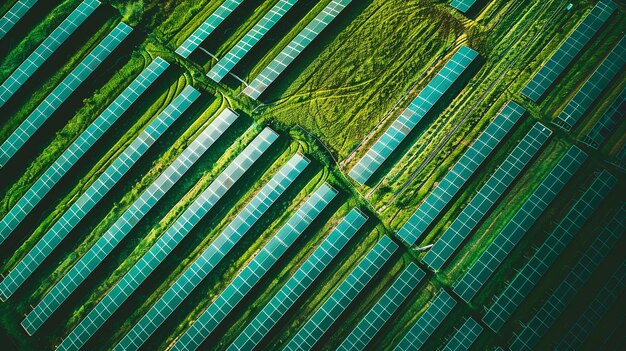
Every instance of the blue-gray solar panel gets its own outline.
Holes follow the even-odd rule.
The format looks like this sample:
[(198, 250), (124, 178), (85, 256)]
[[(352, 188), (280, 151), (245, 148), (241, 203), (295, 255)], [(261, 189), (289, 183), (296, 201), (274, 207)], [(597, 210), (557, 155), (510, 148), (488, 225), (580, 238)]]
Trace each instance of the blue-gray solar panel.
[(105, 322), (174, 249), (198, 223), (217, 203), (226, 193), (255, 163), (279, 136), (267, 126), (217, 177), (185, 210), (176, 220), (121, 279), (107, 293), (89, 313), (72, 331), (62, 342), (58, 349), (62, 350), (75, 350), (80, 348)]
[(344, 218), (301, 266), (264, 307), (230, 346), (227, 351), (245, 351), (254, 349), (273, 327), (287, 312), (313, 283), (339, 252), (362, 226), (368, 219), (357, 209), (353, 209)]
[(465, 13), (466, 12), (473, 6), (476, 1), (477, 0), (453, 0), (450, 5), (461, 12)]
[(24, 146), (29, 139), (70, 95), (88, 78), (91, 74), (132, 31), (131, 27), (123, 23), (119, 23), (89, 54), (62, 81), (9, 137), (0, 147), (0, 168), (6, 165), (10, 158), (14, 156), (16, 152)]
[(349, 172), (349, 176), (361, 184), (364, 184), (394, 151), (420, 121), (460, 76), (479, 54), (468, 46), (461, 46), (453, 56), (394, 122)]
[(81, 258), (46, 295), (25, 318), (21, 325), (31, 336), (82, 282), (86, 279), (159, 200), (170, 190), (193, 165), (230, 126), (238, 118), (237, 114), (226, 108), (220, 115), (199, 134), (195, 138), (169, 166), (142, 193), (109, 228), (104, 234)]
[(452, 337), (447, 343), (443, 349), (443, 351), (464, 351), (468, 350), (482, 332), (483, 328), (476, 320), (470, 317), (466, 319), (462, 326), (458, 329)]
[(47, 170), (36, 181), (7, 213), (0, 223), (0, 244), (16, 228), (39, 202), (52, 188), (100, 138), (164, 71), (170, 65), (158, 56), (107, 108), (102, 114), (94, 120)]
[(427, 196), (414, 213), (396, 234), (407, 246), (412, 246), (436, 219), (461, 188), (504, 138), (525, 112), (524, 108), (512, 101), (504, 106), (500, 112), (478, 137), (475, 141), (431, 192)]
[(309, 163), (307, 159), (296, 153), (254, 197), (229, 225), (182, 274), (177, 280), (136, 324), (131, 330), (118, 344), (114, 349), (119, 350), (126, 350), (139, 348), (145, 341), (186, 298), (226, 255), (244, 235), (270, 207), (305, 169)]
[(11, 8), (0, 20), (0, 39), (2, 39), (10, 30), (22, 17), (27, 12), (31, 9), (30, 8), (39, 0), (20, 0), (15, 4)]
[(378, 242), (365, 256), (354, 269), (341, 283), (333, 292), (330, 296), (322, 305), (295, 335), (285, 347), (283, 351), (307, 350), (311, 350), (319, 340), (329, 329), (339, 317), (357, 297), (374, 276), (389, 259), (398, 247), (388, 236), (383, 236)]
[(279, 231), (272, 237), (252, 260), (246, 265), (226, 288), (217, 298), (198, 318), (177, 341), (171, 350), (196, 350), (218, 325), (261, 279), (303, 232), (324, 209), (336, 195), (337, 191), (325, 183), (317, 189)]
[(467, 272), (454, 286), (454, 292), (465, 301), (469, 302), (482, 287), (526, 233), (587, 158), (586, 154), (576, 146), (572, 146), (518, 210), (508, 223), (498, 234)]
[(501, 294), (497, 298), (495, 302), (484, 315), (483, 320), (490, 329), (498, 332), (507, 320), (524, 300), (582, 227), (615, 185), (618, 180), (604, 169), (597, 177), (587, 190), (575, 203), (551, 234), (533, 255)]
[(604, 258), (615, 246), (626, 230), (626, 204), (624, 203), (602, 231), (587, 248), (583, 255), (541, 307), (516, 335), (510, 347), (511, 350), (529, 350), (533, 349), (546, 332), (554, 323), (574, 297), (579, 289), (585, 284)]
[(626, 88), (624, 88), (610, 106), (596, 122), (591, 130), (584, 138), (583, 142), (589, 146), (597, 149), (613, 131), (614, 132), (619, 122), (626, 119)]
[(189, 86), (141, 132), (129, 146), (125, 148), (122, 152), (75, 202), (61, 216), (18, 264), (11, 271), (0, 284), (0, 297), (6, 299), (20, 286), (67, 235), (104, 196), (131, 167), (180, 116), (193, 101), (199, 96), (199, 92)]

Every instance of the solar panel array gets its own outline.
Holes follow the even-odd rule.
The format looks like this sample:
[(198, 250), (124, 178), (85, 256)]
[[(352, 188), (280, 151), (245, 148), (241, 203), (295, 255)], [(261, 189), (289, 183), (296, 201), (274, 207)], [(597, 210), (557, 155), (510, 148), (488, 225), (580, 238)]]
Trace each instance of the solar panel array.
[(487, 213), (510, 186), (550, 137), (551, 131), (540, 123), (535, 124), (480, 189), (477, 193), (429, 251), (425, 255), (423, 262), (435, 271), (440, 270), (447, 261), (476, 227)]
[(445, 207), (509, 132), (525, 112), (524, 108), (512, 101), (504, 106), (500, 112), (478, 137), (470, 147), (459, 159), (456, 163), (419, 206), (413, 214), (397, 233), (398, 237), (409, 246), (413, 245), (441, 213)]
[(363, 318), (355, 328), (341, 344), (338, 349), (343, 351), (354, 350), (363, 350), (400, 306), (425, 276), (425, 272), (413, 263), (410, 263), (385, 293)]
[(254, 197), (229, 225), (182, 274), (177, 280), (136, 324), (118, 344), (115, 349), (122, 349), (127, 350), (140, 347), (156, 329), (197, 286), (227, 254), (244, 235), (304, 170), (309, 163), (307, 159), (296, 153)]
[(8, 298), (30, 275), (65, 237), (123, 176), (132, 166), (171, 125), (200, 94), (189, 85), (162, 113), (143, 130), (140, 134), (107, 168), (52, 226), (27, 254), (5, 278), (0, 284), (0, 297), (4, 299)]
[(534, 348), (537, 343), (556, 320), (571, 301), (578, 291), (589, 278), (609, 251), (613, 249), (626, 230), (626, 204), (622, 206), (602, 231), (587, 248), (584, 254), (570, 271), (561, 283), (552, 293), (548, 299), (532, 318), (516, 336), (509, 349), (514, 350), (529, 350)]
[(575, 146), (572, 146), (529, 197), (476, 261), (469, 270), (454, 286), (454, 292), (465, 301), (469, 302), (486, 282), (547, 207), (586, 159), (587, 155)]
[(624, 120), (626, 117), (626, 88), (624, 88), (619, 95), (611, 105), (596, 122), (591, 130), (584, 139), (583, 142), (589, 146), (597, 149), (615, 129), (620, 121)]
[(365, 183), (395, 150), (413, 129), (459, 77), (477, 56), (477, 52), (466, 46), (461, 46), (454, 55), (385, 132), (350, 171), (349, 176), (361, 184)]
[(377, 243), (366, 255), (349, 275), (341, 283), (333, 292), (330, 296), (288, 343), (283, 350), (287, 351), (302, 350), (308, 350), (312, 349), (326, 331), (331, 327), (334, 322), (347, 308), (373, 277), (388, 260), (398, 247), (388, 236), (383, 236)]
[(477, 0), (453, 0), (450, 5), (451, 6), (461, 12), (465, 13), (473, 6), (476, 1)]
[(242, 92), (253, 99), (257, 99), (273, 82), (317, 36), (333, 19), (341, 13), (341, 11), (353, 0), (333, 0), (287, 45)]
[(612, 163), (623, 170), (626, 170), (626, 144), (623, 144), (619, 151), (615, 157), (615, 159)]
[(163, 72), (170, 65), (158, 56), (107, 108), (100, 116), (95, 119), (62, 154), (37, 180), (9, 211), (0, 223), (0, 244), (16, 228), (39, 202), (52, 188), (100, 138), (119, 118), (147, 89)]
[(279, 231), (272, 237), (252, 260), (246, 265), (226, 288), (178, 340), (171, 350), (196, 350), (201, 344), (218, 325), (261, 279), (312, 222), (324, 209), (336, 195), (337, 191), (325, 183), (317, 189)]
[(471, 317), (469, 317), (448, 342), (442, 351), (455, 351), (468, 350), (482, 332), (483, 331), (483, 327)]
[(61, 343), (59, 350), (75, 350), (80, 348), (105, 322), (174, 249), (221, 198), (261, 156), (279, 136), (269, 128), (265, 128), (217, 177), (185, 210), (176, 220), (150, 248), (101, 300)]
[(91, 74), (130, 33), (133, 29), (124, 23), (120, 23), (86, 56), (78, 66), (67, 76), (62, 81), (9, 137), (0, 147), (0, 167), (3, 167), (41, 126), (56, 110)]
[(581, 52), (584, 47), (598, 31), (616, 9), (615, 3), (611, 0), (600, 0), (591, 11), (576, 28), (565, 40), (521, 91), (523, 95), (536, 102), (544, 95), (547, 90), (565, 70), (577, 55)]
[(97, 0), (85, 0), (37, 47), (3, 83), (0, 87), (0, 107), (4, 105), (13, 95), (41, 66), (89, 16), (101, 3)]
[(396, 347), (394, 351), (402, 351), (419, 350), (451, 311), (456, 304), (455, 299), (442, 289), (435, 299), (431, 303), (424, 313), (422, 314)]
[(344, 218), (282, 287), (256, 316), (254, 320), (247, 325), (245, 329), (229, 347), (227, 351), (246, 351), (254, 349), (271, 329), (295, 303), (312, 284), (353, 236), (363, 225), (368, 219), (357, 209), (352, 209)]
[(30, 9), (38, 0), (18, 0), (11, 8), (0, 20), (0, 39), (2, 39), (10, 30)]
[(626, 263), (622, 263), (584, 311), (579, 317), (574, 325), (570, 328), (556, 348), (559, 350), (580, 350), (583, 344), (596, 325), (615, 303), (626, 287)]
[(598, 176), (586, 191), (576, 202), (545, 241), (527, 262), (513, 280), (497, 298), (495, 303), (491, 306), (483, 318), (483, 322), (491, 329), (497, 333), (524, 300), (586, 222), (615, 185), (618, 180), (605, 169)]
[(586, 111), (592, 106), (594, 102), (609, 85), (621, 70), (626, 63), (626, 37), (625, 35), (596, 69), (577, 93), (568, 103), (563, 110), (557, 117), (554, 122), (565, 130), (571, 130), (583, 116)]
[(220, 82), (233, 68), (249, 51), (255, 45), (264, 37), (267, 33), (283, 16), (294, 5), (299, 1), (297, 0), (279, 0), (266, 14), (230, 51), (208, 72), (207, 76), (216, 82)]
[(244, 0), (225, 0), (202, 24), (199, 28), (198, 28), (174, 51), (181, 56), (187, 58), (194, 50), (198, 48), (203, 41), (232, 13)]
[(82, 257), (43, 298), (27, 316), (21, 324), (31, 336), (66, 299), (97, 267), (146, 214), (174, 185), (230, 126), (237, 119), (238, 115), (226, 108), (219, 116), (198, 135), (168, 167), (124, 212), (99, 240)]

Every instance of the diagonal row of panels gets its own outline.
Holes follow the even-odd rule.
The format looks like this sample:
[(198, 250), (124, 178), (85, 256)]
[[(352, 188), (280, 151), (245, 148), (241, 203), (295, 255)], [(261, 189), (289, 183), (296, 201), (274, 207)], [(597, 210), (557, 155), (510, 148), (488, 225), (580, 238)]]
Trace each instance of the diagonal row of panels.
[(10, 30), (31, 8), (39, 0), (20, 0), (14, 4), (4, 16), (0, 20), (0, 39), (2, 39)]

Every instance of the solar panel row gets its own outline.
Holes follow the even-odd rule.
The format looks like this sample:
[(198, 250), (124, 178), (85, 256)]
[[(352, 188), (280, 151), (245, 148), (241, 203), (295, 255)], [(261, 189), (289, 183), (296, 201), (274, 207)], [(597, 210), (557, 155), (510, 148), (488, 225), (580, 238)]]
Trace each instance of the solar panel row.
[(255, 45), (264, 37), (267, 33), (282, 17), (294, 5), (299, 1), (297, 0), (279, 0), (266, 14), (216, 65), (208, 72), (207, 76), (216, 82), (220, 82), (247, 53)]
[(225, 131), (239, 117), (229, 109), (225, 109), (219, 116), (198, 135), (168, 167), (124, 212), (99, 240), (81, 258), (46, 295), (28, 315), (21, 324), (31, 336), (66, 299), (97, 267), (146, 214), (174, 185)]
[(5, 300), (21, 285), (52, 251), (121, 178), (132, 166), (171, 125), (200, 94), (189, 85), (162, 113), (143, 130), (140, 134), (107, 168), (52, 226), (46, 233), (28, 253), (5, 278), (0, 284), (0, 297)]
[(615, 159), (612, 163), (623, 170), (626, 170), (626, 143), (624, 144), (623, 144), (619, 152), (616, 154)]
[(626, 63), (626, 37), (625, 35), (596, 69), (577, 93), (568, 103), (563, 110), (557, 117), (554, 122), (564, 129), (569, 131), (578, 123), (585, 113), (593, 104), (600, 94), (608, 87), (610, 83), (622, 69)]
[(333, 0), (287, 45), (242, 92), (253, 99), (257, 99), (273, 82), (318, 35), (337, 16), (341, 13), (341, 11), (353, 0)]
[(575, 146), (572, 146), (518, 210), (507, 224), (497, 235), (467, 272), (454, 286), (454, 292), (465, 301), (469, 302), (491, 276), (548, 206), (586, 159), (587, 155)]
[(620, 121), (624, 120), (626, 117), (626, 88), (624, 88), (619, 95), (607, 110), (603, 114), (594, 125), (590, 132), (585, 137), (583, 141), (585, 144), (596, 149), (602, 144), (605, 140), (615, 129)]
[(623, 235), (626, 229), (626, 205), (623, 204), (614, 216), (601, 232), (587, 248), (583, 255), (539, 310), (517, 335), (509, 348), (513, 350), (532, 350), (545, 333), (554, 323), (576, 294), (578, 290), (589, 278), (603, 259)]
[(548, 89), (564, 71), (585, 46), (598, 31), (611, 15), (617, 7), (612, 0), (600, 0), (591, 11), (576, 28), (565, 40), (540, 69), (531, 79), (523, 89), (521, 93), (533, 101), (538, 101), (545, 93)]
[(551, 131), (540, 123), (536, 123), (518, 144), (476, 194), (429, 251), (425, 255), (423, 262), (435, 271), (440, 270), (447, 261), (476, 227), (482, 219), (514, 181), (543, 146), (551, 135)]
[(76, 350), (83, 346), (87, 341), (158, 266), (227, 192), (261, 156), (279, 136), (267, 126), (217, 177), (185, 210), (176, 220), (150, 248), (101, 300), (61, 343), (59, 350)]
[(38, 0), (18, 0), (11, 8), (0, 20), (0, 39), (2, 39), (10, 30), (30, 9)]
[(229, 347), (227, 351), (244, 351), (253, 350), (271, 329), (277, 323), (319, 276), (341, 250), (368, 219), (357, 209), (352, 209), (293, 275), (281, 288), (257, 315), (253, 321), (249, 323), (245, 329)]
[(461, 188), (493, 151), (513, 127), (525, 112), (524, 108), (512, 101), (504, 106), (500, 112), (478, 137), (456, 163), (419, 206), (413, 214), (396, 234), (408, 247), (414, 245), (420, 237), (436, 219)]
[(147, 89), (163, 72), (170, 65), (158, 56), (98, 117), (94, 120), (62, 154), (37, 180), (8, 212), (0, 223), (0, 244), (16, 228), (39, 202), (56, 184), (120, 117)]
[(455, 299), (442, 289), (426, 310), (417, 320), (406, 335), (402, 339), (394, 350), (397, 351), (402, 351), (419, 350), (451, 311), (456, 304)]
[(81, 62), (44, 100), (8, 138), (0, 147), (0, 167), (4, 166), (41, 126), (56, 110), (91, 74), (132, 31), (131, 27), (123, 23), (119, 23), (89, 54)]
[(363, 289), (397, 249), (398, 245), (387, 236), (383, 236), (350, 273), (333, 292), (330, 296), (305, 324), (300, 329), (290, 341), (283, 350), (287, 351), (300, 350), (308, 350), (312, 349), (326, 331), (331, 327), (334, 322), (347, 308), (354, 300)]
[(615, 303), (626, 287), (626, 262), (620, 265), (607, 282), (579, 317), (574, 325), (570, 328), (556, 348), (559, 350), (580, 350), (587, 338), (591, 333), (602, 318)]
[(202, 24), (201, 26), (194, 31), (192, 35), (187, 38), (176, 50), (175, 52), (186, 59), (225, 19), (227, 17), (244, 1), (242, 0), (225, 0)]
[(101, 3), (97, 0), (85, 0), (31, 53), (28, 57), (3, 83), (0, 87), (0, 107), (2, 107), (13, 95), (41, 66), (89, 16)]
[(484, 328), (479, 324), (473, 318), (469, 317), (457, 331), (444, 347), (443, 351), (463, 351), (468, 350), (482, 332)]
[(148, 338), (182, 302), (227, 254), (243, 236), (305, 169), (310, 162), (300, 154), (295, 154), (272, 178), (255, 196), (228, 226), (182, 274), (139, 321), (135, 325), (132, 329), (118, 344), (115, 349), (121, 349), (126, 350), (139, 348)]
[(343, 351), (354, 350), (363, 350), (375, 336), (389, 319), (398, 309), (408, 296), (417, 286), (424, 277), (426, 273), (413, 263), (410, 263), (408, 267), (404, 270), (391, 286), (363, 318), (349, 335), (342, 343), (338, 349)]
[(451, 4), (449, 5), (463, 13), (465, 13), (473, 6), (476, 1), (477, 0), (452, 0)]
[(604, 169), (585, 192), (576, 202), (545, 241), (517, 274), (513, 280), (497, 298), (495, 303), (491, 306), (483, 318), (486, 325), (497, 333), (535, 286), (582, 227), (615, 185), (618, 179)]
[(324, 209), (336, 195), (337, 191), (324, 182), (309, 198), (277, 233), (272, 237), (252, 260), (246, 265), (226, 288), (178, 340), (171, 350), (196, 350), (201, 344), (214, 330), (219, 324), (262, 278), (303, 232)]
[(453, 56), (394, 122), (349, 172), (349, 176), (361, 184), (365, 183), (395, 150), (413, 129), (459, 77), (477, 56), (477, 52), (466, 46), (461, 46)]

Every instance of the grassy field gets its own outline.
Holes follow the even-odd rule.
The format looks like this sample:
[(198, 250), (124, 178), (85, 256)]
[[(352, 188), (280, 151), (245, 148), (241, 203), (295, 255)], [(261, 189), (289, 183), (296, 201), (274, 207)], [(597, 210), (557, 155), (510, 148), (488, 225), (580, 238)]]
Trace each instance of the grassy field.
[[(567, 11), (567, 1), (482, 1), (466, 16), (450, 7), (448, 1), (354, 0), (284, 72), (256, 102), (240, 94), (244, 85), (231, 75), (217, 85), (204, 75), (216, 62), (228, 52), (278, 1), (244, 1), (187, 60), (173, 52), (223, 1), (108, 0), (69, 39), (1, 109), (0, 140), (5, 140), (64, 78), (121, 20), (136, 30), (53, 115), (6, 167), (0, 169), (0, 214), (2, 218), (73, 141), (157, 55), (167, 60), (171, 66), (44, 198), (0, 247), (0, 271), (5, 277), (75, 201), (174, 97), (190, 84), (203, 94), (127, 173), (6, 303), (0, 304), (0, 337), (11, 350), (52, 350), (76, 326), (191, 203), (266, 125), (280, 133), (280, 138), (200, 222), (88, 342), (85, 350), (111, 349), (148, 310), (289, 158), (297, 152), (312, 160), (306, 170), (147, 341), (145, 350), (167, 350), (213, 301), (317, 187), (327, 181), (340, 193), (211, 335), (202, 348), (224, 351), (348, 212), (358, 206), (370, 219), (257, 348), (278, 350), (288, 342), (382, 236), (395, 234), (507, 101), (515, 100), (528, 111), (444, 210), (417, 244), (434, 244), (533, 124), (538, 120), (555, 131), (549, 141), (440, 272), (432, 272), (419, 262), (425, 254), (401, 247), (318, 343), (320, 349), (333, 350), (340, 344), (410, 262), (416, 262), (428, 274), (367, 347), (371, 350), (393, 349), (441, 289), (448, 290), (465, 273), (570, 146), (576, 144), (589, 154), (589, 160), (567, 185), (469, 305), (460, 301), (423, 349), (440, 349), (468, 315), (480, 320), (486, 310), (587, 187), (596, 171), (606, 167), (620, 182), (499, 334), (486, 329), (472, 348), (478, 350), (507, 345), (577, 261), (582, 252), (626, 198), (625, 172), (610, 164), (626, 141), (626, 124), (622, 122), (597, 151), (579, 143), (626, 85), (626, 69), (621, 72), (572, 132), (566, 133), (550, 124), (626, 30), (624, 4), (537, 105), (522, 97), (520, 90), (596, 2), (578, 1)], [(227, 106), (242, 116), (146, 215), (111, 254), (31, 338), (18, 324), (178, 155)], [(347, 173), (462, 44), (478, 50), (479, 57), (426, 116), (365, 186), (347, 179)], [(57, 3), (39, 2), (0, 43), (0, 81), (4, 81), (15, 69), (81, 1), (67, 0)], [(330, 1), (300, 0), (234, 68), (232, 73), (249, 83)], [(552, 349), (624, 258), (623, 237), (537, 348)], [(619, 341), (624, 308), (616, 305), (593, 331), (584, 348), (592, 350), (607, 338), (609, 349)], [(6, 12), (16, 1), (0, 3), (0, 15)]]

